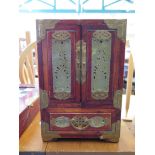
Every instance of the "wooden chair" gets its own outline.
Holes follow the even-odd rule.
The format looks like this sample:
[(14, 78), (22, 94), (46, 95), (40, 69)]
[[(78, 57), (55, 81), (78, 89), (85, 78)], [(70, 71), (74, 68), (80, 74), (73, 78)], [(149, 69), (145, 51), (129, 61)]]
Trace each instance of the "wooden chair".
[[(22, 134), (30, 124), (39, 110), (39, 98), (38, 93), (39, 91), (37, 86), (35, 83), (37, 71), (37, 69), (35, 73), (35, 65), (37, 68), (38, 64), (37, 57), (37, 53), (36, 42), (31, 43), (30, 32), (26, 32), (25, 38), (19, 38), (19, 50), (20, 54), (19, 61), (19, 73), (20, 83), (21, 81), (20, 87), (22, 87), (20, 90), (19, 107), (20, 107), (19, 114), (19, 136), (23, 135)], [(20, 40), (21, 42), (23, 44), (20, 44)], [(25, 45), (23, 46), (20, 45)], [(23, 88), (24, 86), (24, 90)]]
[(128, 113), (130, 106), (130, 99), (132, 91), (132, 84), (134, 69), (134, 65), (132, 53), (130, 53), (129, 61), (128, 64), (129, 62), (128, 69), (127, 83), (126, 94), (126, 107), (125, 108), (126, 112), (124, 120), (128, 121), (132, 121), (132, 119), (128, 117)]
[(36, 50), (36, 42), (32, 42), (34, 43), (29, 44), (21, 54), (19, 60), (19, 76), (21, 84), (30, 84), (34, 85), (35, 83), (34, 65), (33, 56), (33, 50), (37, 51)]
[[(34, 85), (35, 83), (35, 78), (38, 74), (36, 73), (34, 67), (34, 63), (36, 66), (37, 67), (38, 66), (37, 55), (38, 57), (37, 53), (36, 42), (31, 43), (31, 39), (30, 32), (28, 31), (26, 31), (25, 36), (25, 38), (19, 38), (19, 49), (20, 53), (19, 64), (19, 76), (21, 84), (29, 84)], [(24, 50), (21, 47), (21, 46), (20, 42), (24, 40), (26, 45), (26, 46)]]
[[(133, 56), (131, 52), (130, 53), (128, 61), (128, 68), (127, 81), (126, 90), (126, 94), (125, 109), (125, 115), (123, 119), (125, 121), (131, 121), (134, 119), (128, 115), (128, 113), (131, 109), (130, 104), (130, 100), (132, 92), (132, 84), (133, 80), (134, 66)], [(126, 46), (127, 48), (131, 48), (130, 45), (130, 43), (128, 39), (126, 42)]]
[(19, 53), (20, 55), (23, 51), (31, 42), (30, 32), (28, 31), (25, 32), (25, 37), (21, 38), (19, 38)]

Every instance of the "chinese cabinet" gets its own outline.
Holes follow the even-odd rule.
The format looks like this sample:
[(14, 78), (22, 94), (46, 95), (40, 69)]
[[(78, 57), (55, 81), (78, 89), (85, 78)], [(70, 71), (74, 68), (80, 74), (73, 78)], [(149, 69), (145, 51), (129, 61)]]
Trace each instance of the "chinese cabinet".
[(58, 138), (98, 138), (112, 142), (118, 142), (120, 135), (121, 103), (123, 83), (124, 53), (125, 55), (126, 25), (126, 20), (122, 19), (120, 20), (107, 19), (103, 20), (36, 20), (37, 28), (37, 40), (39, 72), (40, 103), (41, 119), (41, 130), (43, 141), (47, 141), (54, 140)]

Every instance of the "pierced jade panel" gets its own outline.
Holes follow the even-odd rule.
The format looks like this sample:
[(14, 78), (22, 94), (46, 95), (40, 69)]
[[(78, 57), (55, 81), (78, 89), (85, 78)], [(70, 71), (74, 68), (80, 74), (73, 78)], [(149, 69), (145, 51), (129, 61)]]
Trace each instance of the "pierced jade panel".
[[(64, 35), (63, 34), (62, 32), (62, 36), (57, 33), (56, 32), (55, 37), (52, 38), (52, 65), (53, 83), (53, 91), (55, 94), (55, 98), (62, 99), (70, 98), (69, 97), (70, 92), (71, 94), (71, 40), (69, 37), (65, 38), (61, 37)], [(56, 37), (60, 36), (60, 39)]]
[(93, 33), (92, 40), (92, 59), (91, 78), (91, 87), (92, 97), (95, 99), (105, 99), (107, 96), (108, 98), (109, 87), (110, 69), (111, 51), (111, 34), (109, 31), (105, 30), (97, 30)]

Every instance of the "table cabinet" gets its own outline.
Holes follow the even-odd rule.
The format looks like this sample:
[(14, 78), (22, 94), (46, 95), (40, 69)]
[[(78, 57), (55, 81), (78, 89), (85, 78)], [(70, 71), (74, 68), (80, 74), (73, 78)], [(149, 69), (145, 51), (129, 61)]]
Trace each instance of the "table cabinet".
[(120, 134), (121, 103), (123, 83), (124, 54), (125, 52), (126, 28), (126, 20), (106, 19), (104, 20), (37, 20), (37, 40), (39, 72), (40, 102), (42, 135), (43, 141), (48, 141), (60, 138), (98, 138), (118, 143)]

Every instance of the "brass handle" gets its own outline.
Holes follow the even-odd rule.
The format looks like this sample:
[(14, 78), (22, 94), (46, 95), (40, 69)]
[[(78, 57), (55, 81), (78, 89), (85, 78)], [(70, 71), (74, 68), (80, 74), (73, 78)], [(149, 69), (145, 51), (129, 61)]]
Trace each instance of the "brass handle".
[(83, 84), (86, 80), (86, 42), (82, 40), (82, 82)]
[(80, 82), (80, 62), (81, 61), (77, 60), (76, 65), (76, 80), (79, 84)]
[[(83, 84), (86, 80), (86, 42), (82, 41), (84, 40), (79, 40), (76, 44), (76, 52), (77, 56), (76, 61), (76, 79), (80, 84), (80, 71), (82, 75), (82, 82)], [(82, 60), (81, 61), (83, 62), (80, 62), (81, 57), (82, 55)], [(81, 52), (82, 54), (81, 56), (80, 54)], [(82, 71), (79, 70), (81, 69)]]
[(89, 126), (89, 119), (85, 116), (75, 116), (70, 120), (72, 127), (73, 127), (78, 130), (83, 130)]

